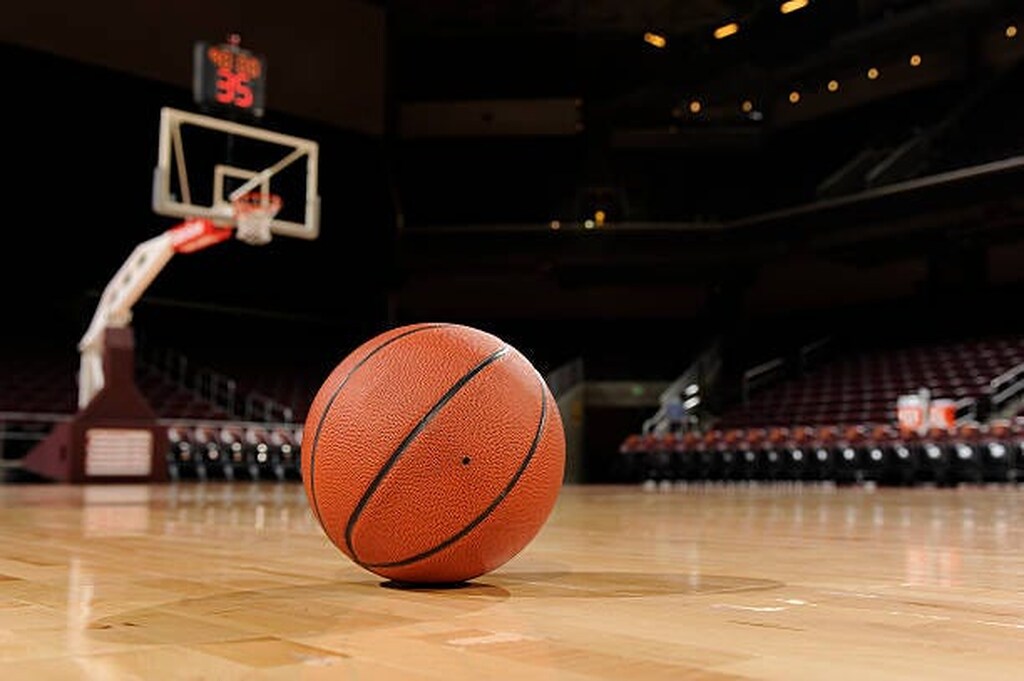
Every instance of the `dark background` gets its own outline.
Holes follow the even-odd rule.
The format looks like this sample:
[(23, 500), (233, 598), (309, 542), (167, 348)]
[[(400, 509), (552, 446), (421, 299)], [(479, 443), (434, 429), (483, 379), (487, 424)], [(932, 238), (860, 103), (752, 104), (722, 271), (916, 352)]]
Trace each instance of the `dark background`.
[[(4, 252), (5, 342), (12, 348), (51, 344), (73, 354), (106, 283), (137, 243), (175, 224), (149, 210), (159, 107), (194, 108), (187, 80), (192, 41), (240, 30), (269, 59), (265, 127), (318, 140), (321, 146), (322, 236), (315, 242), (279, 239), (260, 249), (235, 242), (173, 260), (134, 308), (137, 334), (212, 362), (228, 354), (322, 372), (366, 337), (398, 323), (444, 320), (474, 324), (502, 335), (546, 369), (582, 356), (593, 379), (672, 379), (710, 339), (726, 338), (730, 361), (741, 367), (809, 339), (829, 334), (858, 343), (1019, 330), (1024, 247), (1020, 190), (1023, 167), (1007, 162), (970, 177), (918, 180), (1015, 157), (1024, 147), (1021, 55), (1024, 37), (1007, 38), (1006, 26), (1024, 21), (1018, 2), (822, 1), (784, 17), (775, 2), (447, 2), (341, 3), (327, 11), (293, 12), (283, 27), (279, 13), (260, 3), (219, 6), (191, 34), (187, 23), (162, 24), (157, 7), (140, 33), (140, 13), (109, 5), (110, 22), (75, 31), (71, 3), (45, 2), (20, 10), (23, 31), (0, 44), (5, 83), (6, 244)], [(489, 111), (455, 135), (411, 135), (415, 103), (481, 103)], [(491, 131), (510, 100), (572, 102), (576, 124), (567, 131), (541, 116), (517, 135)], [(720, 42), (710, 37), (714, 26), (738, 19), (741, 33)], [(663, 32), (669, 43), (661, 51), (642, 41), (645, 30)], [(581, 222), (604, 209), (608, 223), (590, 231)], [(376, 28), (356, 40), (351, 15)], [(870, 82), (863, 74), (876, 63), (882, 77)], [(836, 174), (858, 158), (861, 171)], [(842, 84), (835, 94), (823, 87), (833, 77)], [(909, 67), (910, 54), (923, 56), (921, 67)]]

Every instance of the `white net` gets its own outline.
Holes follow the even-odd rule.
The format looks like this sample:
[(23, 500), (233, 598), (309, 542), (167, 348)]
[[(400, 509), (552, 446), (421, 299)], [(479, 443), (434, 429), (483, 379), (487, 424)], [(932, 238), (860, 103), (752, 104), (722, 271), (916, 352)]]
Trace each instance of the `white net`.
[(234, 206), (236, 229), (236, 238), (251, 245), (262, 245), (268, 243), (272, 238), (271, 223), (281, 207), (281, 200), (279, 196), (267, 193), (253, 192), (242, 196), (234, 200)]

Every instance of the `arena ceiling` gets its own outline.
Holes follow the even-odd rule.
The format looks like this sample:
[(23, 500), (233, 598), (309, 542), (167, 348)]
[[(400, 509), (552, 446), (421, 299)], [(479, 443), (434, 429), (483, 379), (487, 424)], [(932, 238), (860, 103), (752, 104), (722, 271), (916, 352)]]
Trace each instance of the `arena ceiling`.
[(466, 31), (542, 32), (585, 31), (641, 32), (656, 27), (672, 33), (680, 33), (701, 28), (743, 8), (748, 12), (757, 2), (728, 2), (724, 0), (692, 0), (688, 2), (677, 2), (670, 0), (639, 0), (635, 2), (623, 2), (619, 0), (600, 0), (584, 2), (577, 0), (528, 0), (521, 2), (479, 2), (472, 0), (442, 0), (435, 2), (421, 2), (413, 0), (398, 0), (384, 4), (402, 20), (405, 28), (419, 34), (454, 34)]
[[(789, 168), (775, 173), (801, 172), (786, 189), (805, 183), (797, 192), (810, 199), (828, 176), (885, 135), (884, 145), (898, 147), (918, 128), (934, 125), (989, 89), (991, 81), (1024, 58), (1024, 39), (1008, 39), (1006, 31), (1024, 18), (1019, 2), (998, 0), (809, 0), (805, 3), (776, 0), (708, 0), (680, 3), (646, 0), (635, 2), (547, 0), (492, 2), (395, 0), (384, 4), (389, 13), (392, 88), (400, 110), (400, 131), (428, 129), (416, 116), (459, 121), (438, 131), (438, 144), (450, 145), (452, 134), (481, 137), (480, 149), (500, 132), (521, 135), (533, 132), (535, 138), (554, 135), (580, 139), (589, 175), (580, 181), (597, 186), (634, 183), (653, 188), (652, 172), (671, 181), (689, 154), (711, 154), (699, 163), (733, 163), (735, 152), (753, 157), (784, 152)], [(438, 210), (415, 221), (445, 221), (445, 207), (459, 205), (439, 186), (423, 190), (437, 200)], [(774, 187), (758, 208), (733, 205), (740, 213), (786, 205)], [(551, 101), (577, 107), (575, 128)], [(516, 202), (480, 191), (483, 201), (507, 206)], [(467, 168), (477, 165), (464, 145), (458, 157)], [(441, 180), (449, 186), (474, 181), (473, 176)], [(731, 24), (736, 33), (717, 39), (715, 31)], [(768, 143), (788, 135), (792, 138), (764, 153)], [(504, 113), (518, 125), (498, 130)], [(646, 219), (659, 220), (665, 211), (646, 210)], [(752, 188), (766, 187), (776, 178), (766, 175)], [(492, 102), (467, 111), (464, 101)], [(649, 32), (662, 38), (660, 46), (644, 39)], [(409, 208), (415, 212), (416, 197), (409, 195)], [(431, 165), (436, 154), (429, 150), (424, 156)], [(542, 102), (532, 110), (520, 102)], [(908, 179), (906, 171), (886, 179)], [(503, 176), (490, 186), (511, 182)], [(497, 161), (489, 147), (486, 160)], [(783, 13), (784, 4), (799, 8)]]
[[(388, 7), (394, 56), (395, 91), (402, 100), (582, 96), (593, 121), (606, 120), (617, 126), (665, 126), (689, 122), (689, 103), (700, 101), (702, 121), (717, 117), (735, 123), (743, 100), (769, 117), (783, 121), (811, 119), (831, 109), (807, 97), (835, 78), (843, 84), (866, 71), (873, 59), (879, 67), (902, 65), (911, 53), (924, 53), (931, 80), (954, 78), (981, 56), (982, 61), (1000, 60), (998, 36), (1008, 17), (1021, 14), (1019, 3), (997, 0), (815, 0), (784, 15), (781, 0), (616, 1), (528, 0), (520, 2), (494, 2), (397, 0), (383, 5)], [(886, 94), (916, 85), (915, 79), (887, 77)], [(800, 90), (805, 106), (795, 116), (787, 97)], [(733, 23), (736, 33), (716, 40), (715, 31)], [(665, 41), (658, 47), (644, 40), (649, 32)], [(928, 59), (928, 51), (942, 52), (942, 59)]]

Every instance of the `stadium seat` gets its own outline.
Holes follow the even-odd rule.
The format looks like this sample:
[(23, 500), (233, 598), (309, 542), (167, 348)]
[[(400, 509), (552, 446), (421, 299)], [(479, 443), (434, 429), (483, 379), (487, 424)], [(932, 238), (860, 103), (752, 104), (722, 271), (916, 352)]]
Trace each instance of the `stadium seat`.
[(243, 445), (244, 457), (249, 467), (250, 476), (255, 480), (280, 479), (279, 470), (279, 447), (271, 439), (271, 434), (267, 427), (260, 425), (249, 425), (244, 428), (243, 437)]
[(300, 456), (301, 428), (294, 427), (276, 426), (270, 432), (270, 448), (274, 469), (275, 477), (280, 481), (301, 479), (300, 462)]
[(949, 431), (944, 428), (930, 428), (926, 434), (922, 436), (920, 465), (918, 469), (918, 481), (932, 482), (940, 486), (950, 486), (956, 483), (953, 465), (955, 455), (953, 445), (953, 440)]
[(258, 479), (255, 462), (249, 458), (245, 444), (245, 427), (234, 423), (226, 423), (219, 426), (217, 435), (220, 443), (220, 448), (222, 453), (223, 469), (228, 480), (245, 479), (253, 480)]
[(211, 424), (199, 424), (194, 427), (193, 433), (196, 450), (201, 461), (199, 474), (202, 480), (217, 479), (230, 479), (229, 467), (219, 435), (219, 427)]
[(205, 477), (205, 472), (202, 458), (197, 449), (193, 429), (185, 424), (176, 424), (168, 427), (167, 433), (168, 441), (167, 462), (171, 480), (194, 479), (201, 479)]
[(980, 483), (986, 479), (986, 458), (983, 453), (982, 444), (986, 434), (978, 423), (966, 423), (955, 427), (950, 431), (951, 474), (955, 482)]

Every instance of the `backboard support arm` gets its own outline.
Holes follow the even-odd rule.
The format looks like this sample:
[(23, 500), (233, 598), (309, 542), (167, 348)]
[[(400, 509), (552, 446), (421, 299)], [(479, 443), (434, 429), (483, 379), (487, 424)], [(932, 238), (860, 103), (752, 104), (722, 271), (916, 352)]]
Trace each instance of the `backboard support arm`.
[(105, 288), (93, 317), (78, 346), (80, 356), (78, 406), (83, 409), (104, 386), (103, 361), (103, 340), (106, 328), (122, 328), (130, 326), (133, 306), (176, 253), (188, 253), (208, 247), (230, 238), (233, 229), (218, 227), (208, 219), (200, 218), (185, 221), (161, 234), (138, 244)]

